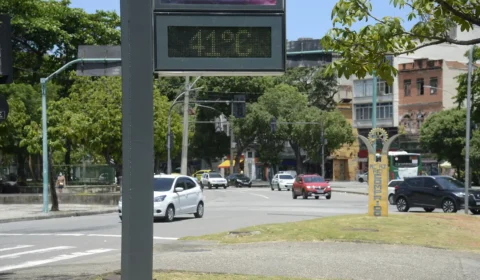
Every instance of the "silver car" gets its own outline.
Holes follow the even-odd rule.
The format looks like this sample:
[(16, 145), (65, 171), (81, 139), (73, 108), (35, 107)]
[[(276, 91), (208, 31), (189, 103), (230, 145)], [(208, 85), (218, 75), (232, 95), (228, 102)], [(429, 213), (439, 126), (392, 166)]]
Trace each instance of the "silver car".
[(366, 173), (358, 174), (357, 173), (356, 180), (361, 183), (366, 182), (368, 182), (368, 172), (364, 172)]

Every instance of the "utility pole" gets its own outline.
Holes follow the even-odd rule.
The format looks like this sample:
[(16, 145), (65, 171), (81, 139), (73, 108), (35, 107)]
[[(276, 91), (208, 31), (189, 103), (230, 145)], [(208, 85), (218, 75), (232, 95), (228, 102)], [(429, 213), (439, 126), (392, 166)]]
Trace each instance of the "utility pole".
[(183, 175), (187, 175), (188, 161), (188, 143), (189, 121), (189, 100), (190, 82), (190, 78), (188, 75), (185, 79), (185, 92), (184, 101), (183, 124), (183, 129), (182, 144), (181, 167), (181, 174)]
[(324, 133), (323, 124), (321, 124), (321, 149), (322, 159), (321, 163), (322, 165), (322, 175), (325, 179), (326, 178), (325, 169), (325, 142), (326, 142), (324, 138)]
[[(377, 99), (377, 77), (375, 69), (373, 72), (373, 83), (372, 102), (372, 129), (375, 129), (376, 127), (376, 117)], [(376, 148), (376, 140), (373, 145), (374, 150), (375, 154), (376, 154), (377, 149)], [(375, 160), (376, 158), (376, 156), (375, 155)]]
[[(233, 127), (233, 123), (229, 121), (229, 125), (230, 141), (230, 175), (233, 174), (233, 148), (234, 138)], [(231, 117), (233, 117), (234, 113), (234, 102), (232, 102), (231, 105)]]
[(470, 145), (471, 113), (471, 89), (473, 66), (473, 54), (474, 46), (471, 46), (469, 53), (468, 75), (467, 96), (467, 114), (466, 119), (467, 117), (466, 124), (466, 140), (465, 171), (465, 214), (469, 215), (468, 214), (469, 208), (469, 196), (470, 174), (470, 159), (469, 161), (470, 153)]

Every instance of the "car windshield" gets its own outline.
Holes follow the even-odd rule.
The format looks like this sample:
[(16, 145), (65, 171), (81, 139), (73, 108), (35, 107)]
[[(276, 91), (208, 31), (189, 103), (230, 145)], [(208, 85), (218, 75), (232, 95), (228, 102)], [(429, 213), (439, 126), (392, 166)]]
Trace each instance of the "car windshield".
[(210, 173), (209, 176), (211, 178), (221, 178), (223, 177), (219, 174), (217, 173)]
[(439, 177), (435, 179), (440, 185), (442, 187), (445, 189), (453, 190), (464, 189), (465, 187), (465, 185), (459, 181), (453, 178), (449, 177)]
[(312, 177), (304, 177), (304, 182), (309, 183), (321, 183), (326, 181), (321, 177), (319, 176), (314, 176)]
[(247, 179), (247, 177), (245, 176), (246, 175), (241, 174), (237, 175), (237, 178), (240, 179)]
[(154, 184), (153, 182), (154, 191), (159, 192), (165, 192), (171, 190), (174, 180), (174, 178), (154, 178)]
[(290, 180), (295, 179), (290, 175), (279, 175), (279, 179), (284, 180)]

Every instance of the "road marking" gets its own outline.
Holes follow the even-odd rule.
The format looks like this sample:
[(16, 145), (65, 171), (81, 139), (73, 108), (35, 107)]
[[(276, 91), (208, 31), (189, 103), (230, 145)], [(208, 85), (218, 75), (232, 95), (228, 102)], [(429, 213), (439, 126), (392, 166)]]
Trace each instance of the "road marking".
[[(79, 237), (104, 237), (119, 238), (123, 237), (121, 235), (105, 234), (95, 234), (75, 233), (62, 234), (60, 233), (48, 233), (34, 234), (36, 233), (30, 234), (20, 234), (14, 233), (16, 234), (6, 233), (0, 233), (0, 236), (58, 236)], [(153, 236), (154, 241), (155, 240), (178, 240), (178, 238), (168, 237), (163, 237)]]
[(267, 199), (269, 199), (269, 197), (263, 195), (252, 193), (248, 193), (248, 194), (260, 197)]
[(21, 249), (26, 248), (33, 247), (33, 245), (19, 245), (15, 247), (5, 248), (0, 249), (0, 252), (12, 250)]
[(13, 265), (0, 267), (0, 272), (1, 272), (18, 269), (22, 269), (46, 264), (51, 263), (67, 260), (85, 256), (109, 252), (114, 250), (116, 249), (94, 249), (96, 250), (91, 250), (83, 252), (77, 252), (70, 254), (66, 255), (62, 255), (47, 259), (36, 261), (31, 261), (16, 265)]
[(15, 258), (22, 255), (30, 254), (43, 253), (53, 251), (71, 249), (76, 247), (68, 246), (59, 246), (57, 247), (53, 247), (42, 249), (35, 250), (22, 252), (6, 255), (2, 255), (1, 254), (0, 259), (9, 258)]

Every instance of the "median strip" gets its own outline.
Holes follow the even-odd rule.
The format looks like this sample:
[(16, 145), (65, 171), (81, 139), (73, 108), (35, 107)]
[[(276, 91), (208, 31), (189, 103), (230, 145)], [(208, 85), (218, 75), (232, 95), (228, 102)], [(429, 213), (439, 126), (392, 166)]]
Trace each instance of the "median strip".
[(480, 235), (474, 233), (480, 232), (479, 217), (456, 214), (447, 214), (439, 213), (417, 214), (410, 213), (406, 215), (392, 214), (388, 217), (380, 218), (370, 217), (366, 215), (353, 215), (329, 217), (299, 222), (256, 226), (234, 231), (241, 234), (234, 234), (230, 232), (194, 237), (185, 237), (180, 240), (200, 240), (217, 241), (223, 243), (285, 242), (313, 242), (332, 241), (378, 243), (422, 246), (427, 247), (480, 252)]

